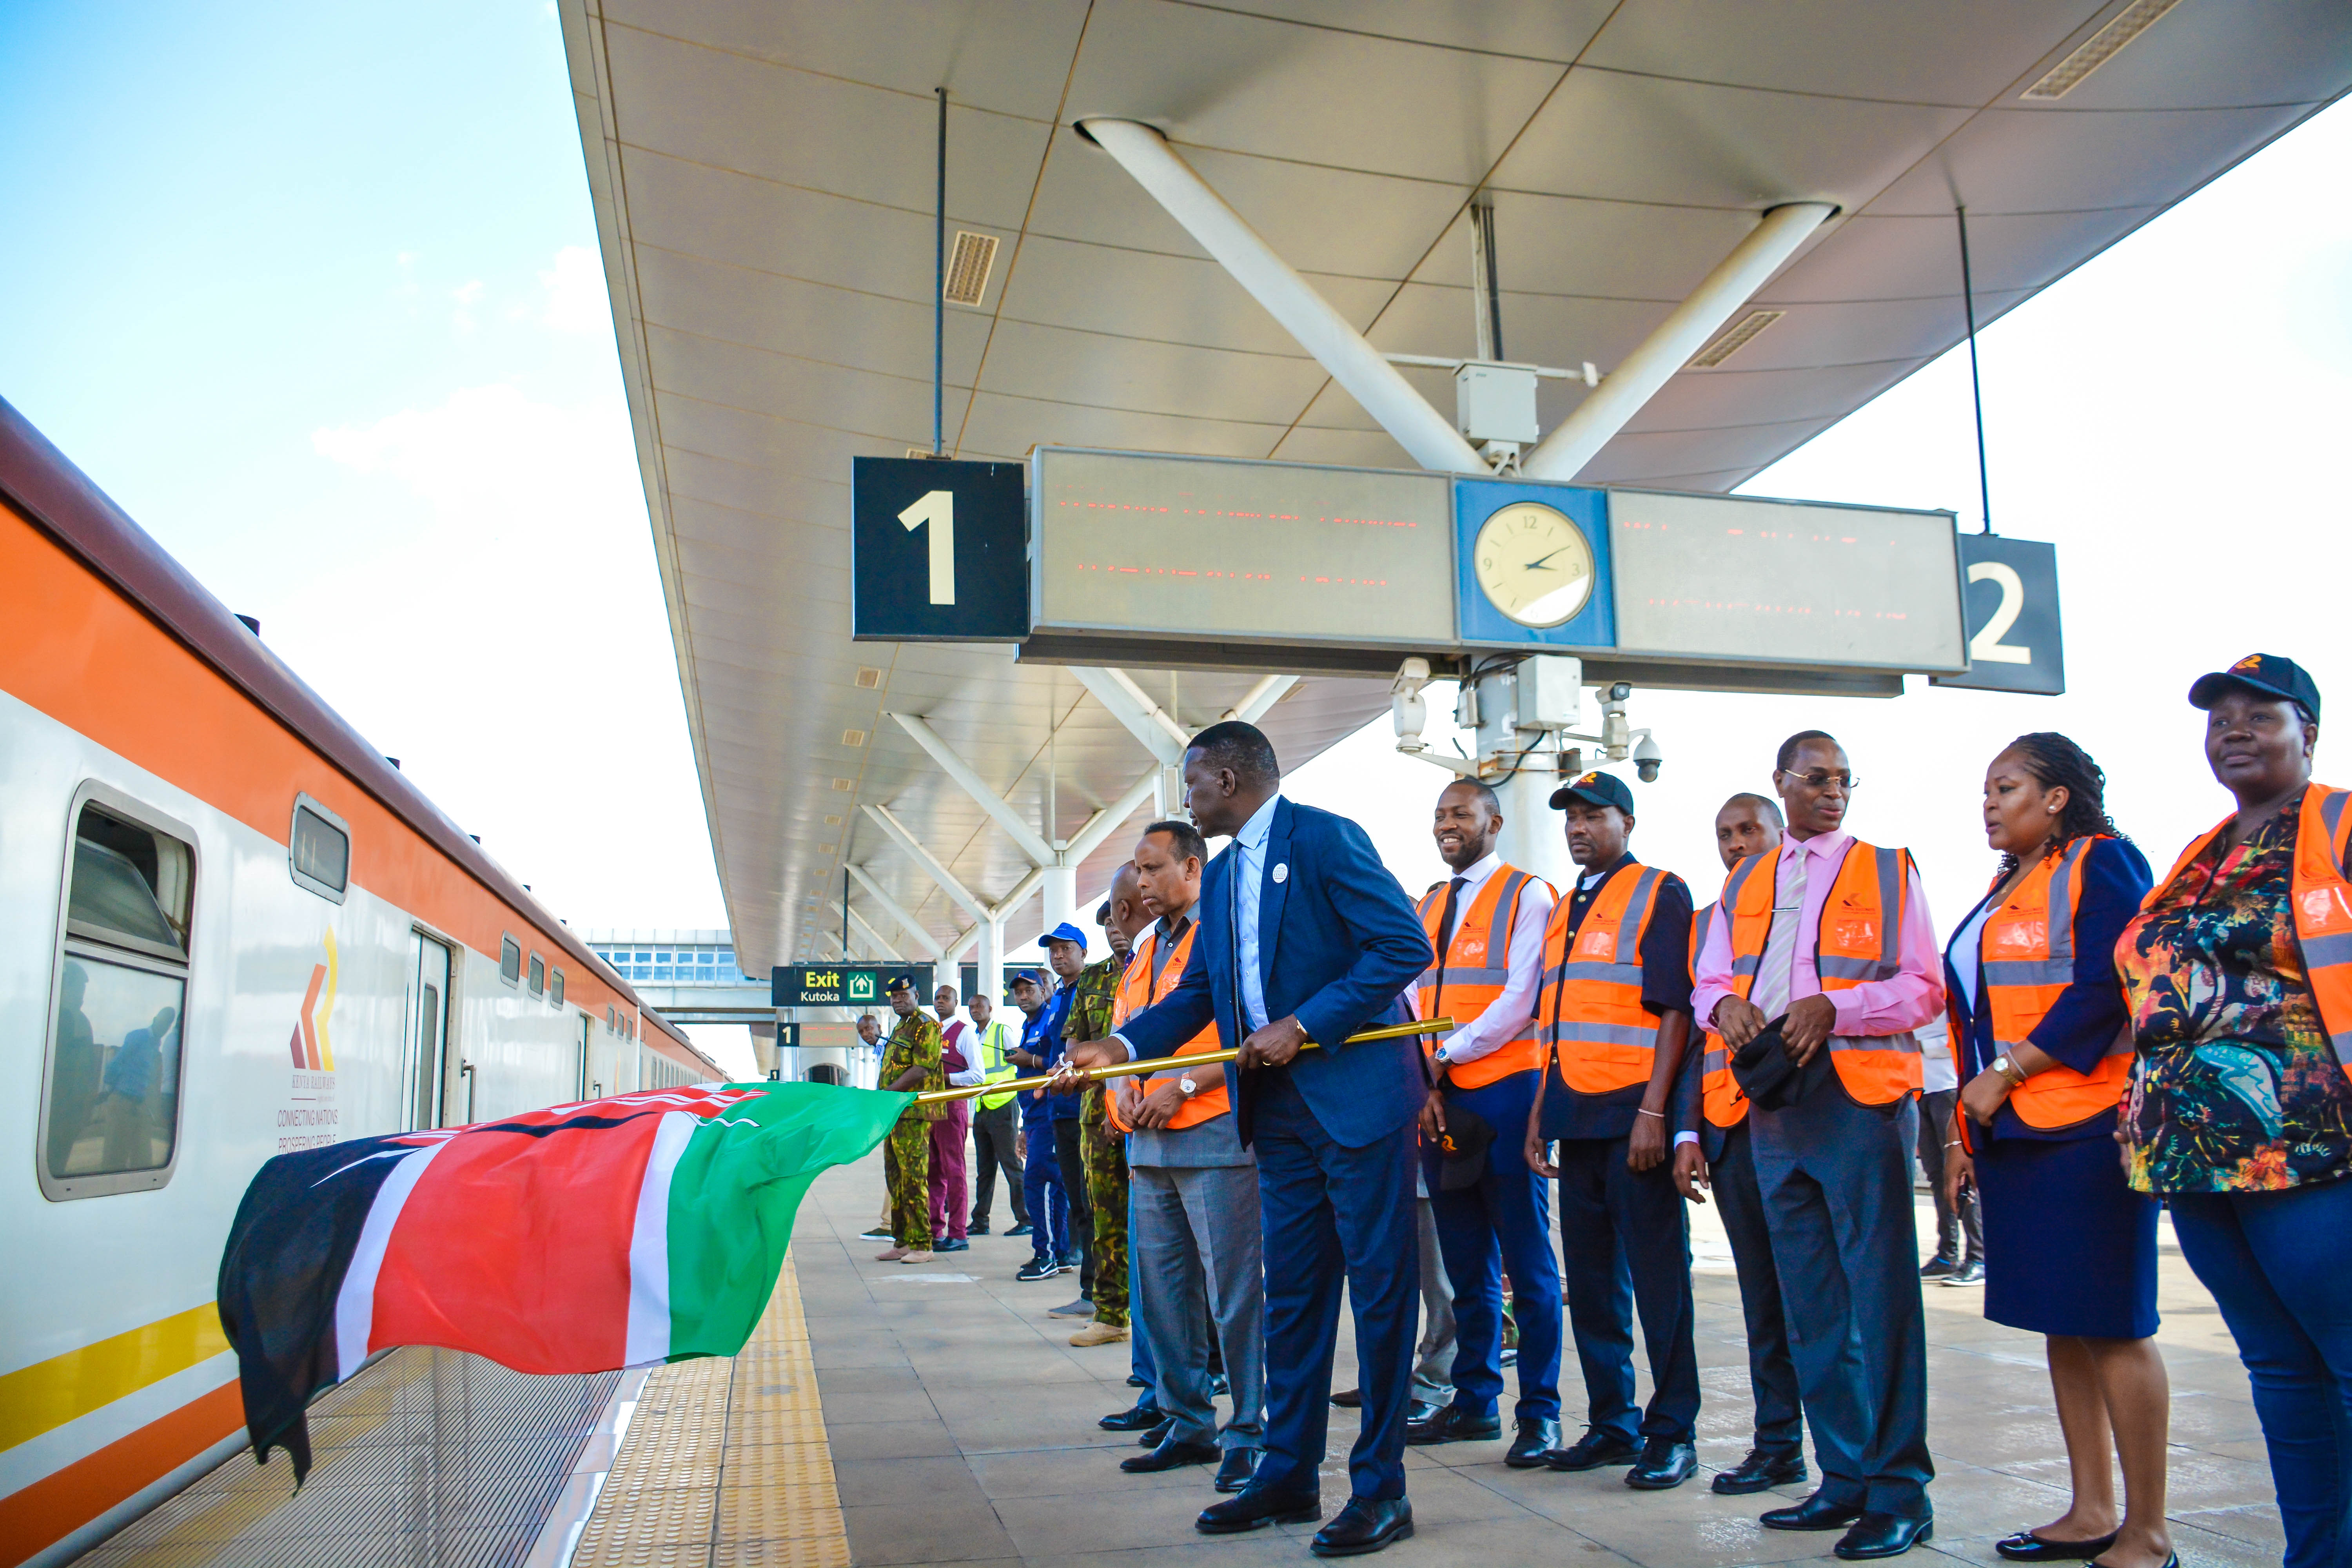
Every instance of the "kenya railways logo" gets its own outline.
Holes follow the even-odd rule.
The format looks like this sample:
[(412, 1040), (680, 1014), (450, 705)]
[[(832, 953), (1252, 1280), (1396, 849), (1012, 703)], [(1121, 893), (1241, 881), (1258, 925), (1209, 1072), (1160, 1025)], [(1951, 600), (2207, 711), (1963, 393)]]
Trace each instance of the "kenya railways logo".
[(289, 1099), (277, 1111), (278, 1152), (281, 1153), (338, 1142), (340, 1112), (335, 1101), (335, 1067), (330, 1024), (337, 994), (339, 968), (337, 942), (331, 927), (322, 935), (323, 961), (314, 964), (289, 1043), (292, 1064)]
[(331, 927), (323, 934), (324, 961), (313, 968), (289, 1045), (294, 1068), (317, 1072), (333, 1072), (334, 1065), (329, 1025), (336, 995), (338, 980), (338, 948)]

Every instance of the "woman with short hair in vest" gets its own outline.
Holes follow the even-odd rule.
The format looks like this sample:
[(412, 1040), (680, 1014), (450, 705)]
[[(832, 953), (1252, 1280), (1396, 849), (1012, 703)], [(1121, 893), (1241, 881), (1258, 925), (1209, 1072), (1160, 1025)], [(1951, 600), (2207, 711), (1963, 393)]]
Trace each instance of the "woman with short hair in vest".
[(2195, 681), (2189, 700), (2207, 713), (2204, 749), (2212, 774), (2236, 798), (2236, 812), (2189, 846), (2125, 931), (2116, 952), (2137, 1052), (2119, 1138), (2134, 1188), (2164, 1196), (2185, 1259), (2212, 1295), (2241, 1351), (2267, 1444), (2290, 1568), (2345, 1563), (2352, 1547), (2352, 885), (2346, 874), (2352, 795), (2313, 782), (2312, 757), (2319, 733), (2320, 694), (2310, 676), (2290, 659), (2257, 653)]
[[(1947, 951), (1946, 977), (1955, 1059), (1963, 1083), (1958, 1113), (1937, 1129), (1952, 1204), (1973, 1183), (1984, 1215), (1987, 1319), (2047, 1336), (2047, 1361), (2072, 1476), (2072, 1505), (2057, 1519), (1995, 1543), (2001, 1557), (2022, 1562), (2093, 1559), (2115, 1568), (2157, 1568), (2172, 1554), (2164, 1514), (2169, 1390), (2157, 1345), (2157, 1204), (2125, 1183), (2111, 1146), (2133, 1052), (2115, 961), (2116, 942), (2150, 888), (2147, 861), (2107, 817), (2100, 768), (2066, 736), (2043, 732), (2020, 736), (1990, 763), (1981, 809), (1990, 847), (2003, 856), (1991, 889), (1959, 924)], [(2121, 1458), (2128, 1511), (2119, 1524), (2112, 1479), (2116, 1457)]]

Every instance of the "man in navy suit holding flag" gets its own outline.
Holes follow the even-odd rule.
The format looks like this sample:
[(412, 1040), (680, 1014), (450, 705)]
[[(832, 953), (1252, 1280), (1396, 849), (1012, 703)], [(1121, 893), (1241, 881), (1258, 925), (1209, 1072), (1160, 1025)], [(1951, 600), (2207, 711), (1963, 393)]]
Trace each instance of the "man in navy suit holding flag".
[(1318, 1467), (1324, 1452), (1338, 1314), (1343, 1282), (1355, 1312), (1364, 1424), (1350, 1455), (1351, 1500), (1312, 1542), (1324, 1557), (1376, 1551), (1413, 1532), (1402, 1459), (1417, 1325), (1416, 1121), (1427, 1090), (1421, 1047), (1410, 1037), (1344, 1047), (1347, 1037), (1371, 1024), (1407, 1020), (1401, 995), (1433, 960), (1413, 907), (1355, 822), (1282, 797), (1276, 757), (1265, 736), (1251, 724), (1227, 721), (1194, 736), (1182, 760), (1189, 811), (1203, 834), (1233, 840), (1208, 866), (1202, 883), (1200, 958), (1164, 1000), (1130, 1016), (1114, 1037), (1071, 1049), (1074, 1068), (1168, 1057), (1213, 1022), (1241, 1060), (1224, 1067), (1240, 1138), (1256, 1150), (1265, 1245), (1267, 1365), (1265, 1451), (1249, 1488), (1199, 1516), (1202, 1533), (1226, 1533), (1321, 1517)]

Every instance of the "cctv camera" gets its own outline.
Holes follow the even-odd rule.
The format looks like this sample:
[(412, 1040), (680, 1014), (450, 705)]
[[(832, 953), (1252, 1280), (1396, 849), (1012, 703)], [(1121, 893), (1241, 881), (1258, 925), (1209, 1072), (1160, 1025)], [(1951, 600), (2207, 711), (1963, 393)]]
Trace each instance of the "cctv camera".
[(1629, 699), (1633, 689), (1630, 683), (1621, 681), (1612, 684), (1608, 694), (1611, 700), (1622, 703)]
[(1633, 756), (1639, 779), (1645, 784), (1655, 782), (1663, 764), (1663, 752), (1654, 738), (1645, 734), (1633, 748)]

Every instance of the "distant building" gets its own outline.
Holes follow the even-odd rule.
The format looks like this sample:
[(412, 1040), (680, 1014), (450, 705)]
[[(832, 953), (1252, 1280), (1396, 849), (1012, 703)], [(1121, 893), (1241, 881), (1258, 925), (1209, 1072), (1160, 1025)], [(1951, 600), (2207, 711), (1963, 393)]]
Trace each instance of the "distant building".
[(755, 1062), (762, 1074), (779, 1070), (783, 1078), (869, 1085), (874, 1072), (873, 1053), (857, 1050), (854, 1025), (847, 1020), (802, 1023), (798, 1047), (778, 1051), (778, 1013), (771, 1005), (771, 981), (766, 970), (748, 973), (740, 963), (728, 929), (589, 929), (582, 934), (589, 948), (632, 986), (644, 1005), (680, 1026), (738, 1025), (750, 1028)]
[(730, 930), (685, 929), (592, 930), (584, 934), (589, 947), (634, 986), (767, 986), (767, 975), (747, 975), (738, 965)]

